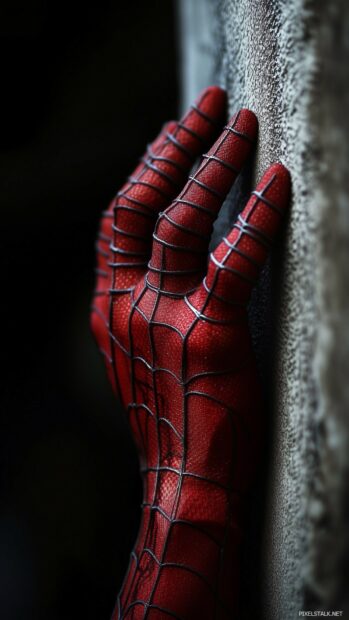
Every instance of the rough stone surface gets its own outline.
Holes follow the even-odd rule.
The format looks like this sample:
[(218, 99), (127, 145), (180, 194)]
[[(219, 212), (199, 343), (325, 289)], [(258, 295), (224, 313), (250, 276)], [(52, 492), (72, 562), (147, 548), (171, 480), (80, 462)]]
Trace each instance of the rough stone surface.
[(181, 0), (183, 107), (187, 105), (204, 85), (218, 82), (228, 90), (230, 114), (240, 107), (249, 107), (258, 115), (260, 130), (256, 158), (224, 205), (216, 235), (226, 228), (250, 186), (273, 160), (280, 160), (291, 170), (293, 187), (292, 207), (282, 240), (273, 253), (271, 264), (264, 272), (251, 306), (251, 322), (256, 348), (270, 403), (270, 442), (268, 447), (269, 465), (254, 498), (254, 510), (248, 525), (249, 543), (246, 547), (243, 592), (245, 617), (261, 617), (286, 620), (296, 618), (300, 609), (340, 609), (349, 614), (348, 578), (349, 574), (349, 359), (349, 189), (347, 169), (349, 158), (349, 4), (344, 0)]

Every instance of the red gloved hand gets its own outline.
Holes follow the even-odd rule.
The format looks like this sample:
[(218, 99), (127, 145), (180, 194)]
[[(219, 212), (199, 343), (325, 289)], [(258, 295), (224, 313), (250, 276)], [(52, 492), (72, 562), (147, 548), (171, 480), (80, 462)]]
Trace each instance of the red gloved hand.
[(213, 140), (225, 112), (225, 92), (213, 86), (205, 91), (181, 122), (167, 124), (102, 218), (98, 247), (98, 276), (92, 316), (93, 331), (105, 358), (109, 378), (126, 408), (139, 453), (144, 485), (144, 499), (141, 526), (113, 618), (144, 619), (179, 618), (183, 620), (226, 619), (235, 617), (238, 594), (240, 545), (242, 538), (244, 499), (254, 476), (261, 448), (263, 421), (263, 404), (248, 327), (246, 308), (250, 293), (276, 234), (289, 199), (289, 174), (281, 164), (274, 164), (266, 172), (232, 230), (211, 255), (207, 266), (207, 250), (214, 220), (226, 195), (252, 148), (257, 132), (257, 120), (251, 111), (241, 110), (229, 123), (176, 198), (195, 160), (207, 143)]

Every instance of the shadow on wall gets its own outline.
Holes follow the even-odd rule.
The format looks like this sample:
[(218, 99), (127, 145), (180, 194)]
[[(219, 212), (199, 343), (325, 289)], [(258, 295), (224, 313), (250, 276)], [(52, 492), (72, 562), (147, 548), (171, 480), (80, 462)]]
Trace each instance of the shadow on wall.
[(3, 511), (0, 518), (0, 607), (2, 620), (56, 620), (109, 618), (134, 539), (139, 519), (140, 489), (134, 448), (104, 376), (104, 369), (88, 329), (90, 295), (93, 287), (94, 242), (99, 216), (163, 122), (177, 113), (177, 85), (173, 3), (119, 3), (103, 0), (92, 7), (79, 3), (34, 1), (1, 5), (1, 58), (5, 59), (2, 81), (6, 112), (2, 117), (1, 167), (5, 176), (2, 184), (3, 270), (7, 272), (2, 307), (5, 311), (3, 336), (10, 335), (2, 388), (1, 485)]

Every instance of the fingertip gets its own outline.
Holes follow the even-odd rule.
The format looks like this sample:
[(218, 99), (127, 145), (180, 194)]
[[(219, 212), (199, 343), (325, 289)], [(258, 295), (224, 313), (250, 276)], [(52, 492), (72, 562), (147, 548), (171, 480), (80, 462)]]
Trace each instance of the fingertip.
[(218, 86), (213, 85), (208, 87), (201, 91), (194, 104), (205, 114), (212, 116), (217, 119), (224, 115), (226, 110), (227, 98), (227, 94), (225, 90)]
[(266, 171), (257, 187), (257, 191), (267, 187), (268, 198), (274, 202), (283, 210), (287, 208), (290, 199), (291, 183), (291, 176), (289, 171), (281, 162), (275, 162)]
[(220, 100), (226, 102), (227, 98), (227, 94), (226, 90), (216, 85), (210, 85), (202, 90), (199, 95), (197, 99), (197, 101), (207, 97), (215, 98), (217, 101)]
[(290, 173), (289, 171), (282, 163), (278, 162), (274, 162), (274, 163), (270, 165), (265, 174), (271, 176), (275, 174), (284, 182), (286, 183), (290, 183)]
[(248, 137), (251, 141), (255, 141), (257, 136), (258, 128), (258, 120), (255, 114), (251, 110), (244, 108), (242, 108), (229, 121), (228, 125), (234, 127), (235, 130), (238, 131)]
[(258, 131), (258, 120), (255, 114), (249, 109), (243, 108), (240, 112), (241, 123), (244, 131), (252, 140), (256, 139)]

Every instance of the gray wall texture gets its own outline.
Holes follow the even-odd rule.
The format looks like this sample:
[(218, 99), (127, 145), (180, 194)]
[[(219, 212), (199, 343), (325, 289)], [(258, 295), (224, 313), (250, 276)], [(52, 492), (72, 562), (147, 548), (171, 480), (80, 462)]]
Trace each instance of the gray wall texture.
[(180, 0), (178, 4), (181, 39), (183, 107), (187, 106), (202, 87), (216, 82), (228, 89), (230, 114), (240, 107), (248, 107), (256, 113), (260, 126), (258, 147), (255, 160), (223, 207), (217, 234), (227, 227), (246, 192), (272, 161), (281, 161), (291, 170), (293, 190), (291, 210), (283, 237), (262, 277), (251, 306), (251, 323), (257, 352), (270, 400), (270, 437), (266, 481), (256, 493), (248, 530), (244, 580), (243, 616), (282, 620), (297, 618), (299, 610), (343, 610), (343, 617), (349, 617), (349, 246), (349, 78), (349, 2), (342, 0)]

